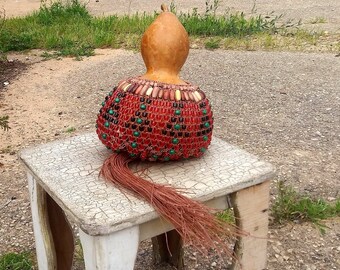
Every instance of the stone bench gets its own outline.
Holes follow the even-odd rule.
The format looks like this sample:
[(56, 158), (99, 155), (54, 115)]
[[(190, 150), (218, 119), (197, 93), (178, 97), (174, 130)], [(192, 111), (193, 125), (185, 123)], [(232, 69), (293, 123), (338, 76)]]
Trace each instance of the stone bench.
[[(102, 145), (94, 133), (81, 135), (23, 150), (20, 156), (27, 169), (36, 247), (39, 269), (57, 269), (64, 270), (71, 269), (74, 249), (74, 235), (67, 218), (71, 219), (79, 228), (79, 234), (83, 249), (86, 269), (115, 270), (133, 270), (139, 242), (152, 237), (155, 257), (162, 261), (167, 260), (179, 268), (183, 267), (181, 242), (172, 226), (159, 217), (152, 207), (146, 203), (117, 189), (111, 184), (99, 178), (98, 174), (104, 159), (112, 153)], [(151, 180), (160, 183), (168, 183), (176, 187), (185, 188), (189, 196), (217, 209), (227, 209), (231, 200), (238, 226), (255, 237), (244, 236), (237, 239), (235, 248), (238, 259), (244, 270), (256, 270), (264, 269), (266, 265), (266, 253), (268, 222), (269, 180), (273, 177), (273, 166), (248, 153), (217, 138), (213, 138), (210, 148), (202, 158), (163, 163), (147, 163), (148, 168), (146, 173)], [(164, 242), (164, 232), (170, 232), (167, 237), (172, 239), (169, 251)], [(136, 163), (135, 167), (139, 168), (144, 163)], [(239, 264), (234, 264), (234, 269), (240, 269)]]

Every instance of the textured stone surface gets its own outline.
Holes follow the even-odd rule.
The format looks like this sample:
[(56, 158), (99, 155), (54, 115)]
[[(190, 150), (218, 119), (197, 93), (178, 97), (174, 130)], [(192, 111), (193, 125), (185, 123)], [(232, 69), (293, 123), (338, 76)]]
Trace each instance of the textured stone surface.
[[(156, 213), (149, 204), (117, 189), (111, 184), (98, 177), (99, 170), (105, 158), (109, 156), (111, 152), (104, 147), (94, 133), (90, 133), (50, 143), (21, 151), (21, 158), (36, 179), (64, 210), (71, 215), (81, 228), (89, 234), (104, 234), (131, 226), (133, 224), (139, 224), (157, 217)], [(209, 149), (203, 158), (172, 162), (160, 163), (136, 163), (131, 166), (134, 170), (143, 171), (143, 177), (159, 183), (167, 183), (182, 189), (190, 197), (203, 201), (218, 197), (267, 180), (273, 176), (273, 167), (268, 163), (261, 161), (256, 157), (215, 137)], [(139, 170), (146, 166), (147, 170)]]

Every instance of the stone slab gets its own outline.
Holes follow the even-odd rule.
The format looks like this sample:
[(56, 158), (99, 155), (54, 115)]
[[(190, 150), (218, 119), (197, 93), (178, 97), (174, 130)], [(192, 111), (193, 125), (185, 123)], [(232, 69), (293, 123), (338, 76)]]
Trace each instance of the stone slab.
[[(99, 178), (98, 174), (104, 159), (112, 153), (102, 145), (95, 133), (89, 133), (23, 150), (20, 154), (21, 159), (38, 182), (79, 226), (87, 233), (91, 235), (99, 235), (106, 234), (154, 219), (158, 216), (152, 207), (147, 203), (115, 188), (111, 183)], [(182, 189), (188, 196), (201, 201), (207, 201), (268, 180), (273, 177), (274, 169), (269, 163), (260, 160), (255, 156), (247, 152), (214, 137), (208, 150), (202, 158), (163, 163), (139, 162), (132, 165), (134, 171), (147, 167), (142, 177), (158, 183), (166, 183)]]

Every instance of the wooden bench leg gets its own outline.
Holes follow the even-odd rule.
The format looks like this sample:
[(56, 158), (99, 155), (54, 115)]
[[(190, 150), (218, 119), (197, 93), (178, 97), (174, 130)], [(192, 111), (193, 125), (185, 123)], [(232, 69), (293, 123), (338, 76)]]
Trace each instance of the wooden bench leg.
[(243, 236), (239, 237), (235, 245), (235, 254), (238, 258), (238, 262), (234, 261), (232, 269), (236, 270), (240, 269), (247, 270), (261, 270), (266, 268), (267, 254), (267, 244), (268, 222), (269, 194), (269, 181), (264, 182), (264, 183), (241, 190), (232, 194), (231, 199), (233, 206), (236, 219), (236, 223), (242, 231), (250, 232), (250, 236)]
[(172, 230), (168, 232), (157, 236), (152, 238), (153, 250), (153, 255), (154, 263), (158, 264), (165, 262), (175, 267), (180, 270), (184, 268), (184, 261), (183, 254), (184, 256), (183, 246), (183, 242), (180, 236), (176, 230)]
[(36, 250), (39, 269), (68, 270), (72, 268), (74, 249), (74, 238), (72, 229), (63, 211), (36, 181), (32, 175), (28, 173), (28, 182), (31, 204), (32, 215), (34, 231), (36, 246)]
[(79, 229), (79, 234), (83, 250), (85, 263), (85, 268), (89, 270), (95, 269), (112, 270), (133, 270), (137, 254), (139, 243), (139, 226), (129, 228), (106, 235), (94, 236), (86, 234), (83, 230)]

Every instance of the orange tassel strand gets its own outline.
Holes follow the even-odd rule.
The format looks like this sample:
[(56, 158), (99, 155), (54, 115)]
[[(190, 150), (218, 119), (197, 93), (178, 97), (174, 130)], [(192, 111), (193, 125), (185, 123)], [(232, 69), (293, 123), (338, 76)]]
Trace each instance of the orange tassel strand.
[(111, 182), (123, 192), (128, 192), (140, 199), (147, 201), (160, 215), (174, 226), (185, 244), (191, 245), (201, 252), (206, 253), (212, 248), (223, 258), (222, 253), (237, 260), (226, 242), (236, 236), (243, 234), (234, 226), (221, 221), (214, 215), (212, 210), (203, 204), (187, 197), (180, 193), (180, 187), (154, 183), (134, 174), (128, 167), (129, 163), (134, 160), (162, 161), (175, 160), (186, 158), (198, 158), (204, 154), (211, 142), (213, 127), (213, 114), (209, 101), (204, 93), (200, 88), (181, 79), (179, 73), (188, 55), (189, 49), (189, 42), (188, 35), (176, 16), (170, 12), (163, 6), (163, 11), (149, 27), (142, 37), (141, 48), (142, 57), (146, 66), (146, 71), (144, 75), (123, 80), (108, 94), (103, 102), (97, 118), (97, 135), (105, 146), (116, 152), (106, 159), (100, 173), (103, 178)]
[(120, 190), (128, 192), (141, 199), (145, 200), (153, 206), (158, 213), (173, 225), (182, 238), (184, 243), (191, 245), (202, 253), (206, 254), (209, 249), (213, 248), (221, 254), (223, 253), (233, 258), (233, 253), (225, 242), (229, 240), (233, 237), (242, 234), (233, 225), (220, 221), (216, 216), (212, 214), (210, 208), (179, 193), (174, 187), (150, 182), (136, 175), (129, 169), (128, 165), (133, 159), (127, 155), (115, 153), (106, 159), (100, 173), (101, 176), (115, 184)]

